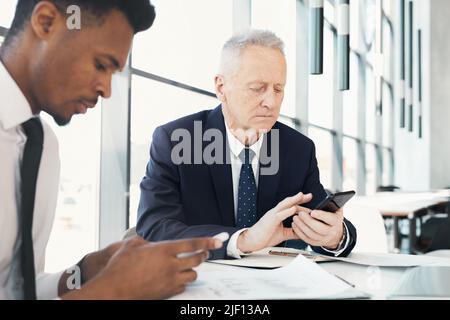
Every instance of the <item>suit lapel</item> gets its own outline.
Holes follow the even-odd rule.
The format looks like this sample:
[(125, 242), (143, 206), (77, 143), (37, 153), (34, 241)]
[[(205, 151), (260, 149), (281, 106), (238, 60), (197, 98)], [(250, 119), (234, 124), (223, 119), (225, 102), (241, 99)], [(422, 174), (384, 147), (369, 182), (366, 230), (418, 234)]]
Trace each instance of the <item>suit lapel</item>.
[[(225, 164), (215, 164), (209, 165), (209, 168), (215, 191), (218, 204), (222, 217), (223, 225), (228, 226), (235, 226), (234, 202), (232, 178), (231, 163), (230, 165), (229, 157), (230, 157), (224, 120), (221, 109), (221, 105), (209, 113), (205, 128), (205, 130), (213, 128), (220, 130), (225, 143), (224, 144), (223, 154), (225, 158), (224, 160)], [(203, 150), (207, 144), (204, 142)]]

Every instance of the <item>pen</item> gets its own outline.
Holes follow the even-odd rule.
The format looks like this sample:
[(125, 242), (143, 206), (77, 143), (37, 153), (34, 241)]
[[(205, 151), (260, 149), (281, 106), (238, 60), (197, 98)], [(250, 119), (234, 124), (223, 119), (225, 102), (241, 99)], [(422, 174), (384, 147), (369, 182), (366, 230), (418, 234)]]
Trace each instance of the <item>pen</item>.
[[(196, 250), (198, 251), (191, 252), (179, 253), (177, 256), (177, 258), (185, 258), (193, 256), (203, 252), (203, 250)], [(223, 242), (224, 242), (229, 239), (229, 235), (227, 232), (223, 232), (215, 235), (213, 238), (217, 239)]]
[(270, 249), (269, 254), (274, 255), (284, 256), (295, 257), (299, 254), (298, 253), (294, 253), (278, 251), (271, 250)]
[(347, 284), (354, 288), (355, 288), (355, 285), (346, 280), (341, 277), (337, 275), (333, 275), (336, 277)]

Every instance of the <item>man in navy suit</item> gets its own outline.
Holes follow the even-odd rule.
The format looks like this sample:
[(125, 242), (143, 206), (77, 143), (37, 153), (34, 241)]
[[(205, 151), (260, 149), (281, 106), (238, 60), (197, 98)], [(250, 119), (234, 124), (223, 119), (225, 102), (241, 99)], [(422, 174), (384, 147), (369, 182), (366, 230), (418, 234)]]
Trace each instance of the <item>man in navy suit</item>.
[(211, 251), (210, 259), (240, 258), (242, 254), (289, 242), (289, 246), (304, 248), (309, 244), (314, 251), (328, 255), (347, 256), (356, 244), (356, 231), (353, 225), (343, 217), (343, 210), (333, 213), (312, 209), (327, 196), (320, 182), (314, 143), (296, 130), (277, 122), (283, 98), (286, 79), (286, 63), (282, 41), (270, 31), (251, 30), (233, 37), (223, 47), (219, 73), (215, 78), (216, 94), (222, 104), (216, 108), (187, 116), (159, 127), (154, 132), (146, 174), (141, 183), (141, 195), (138, 213), (137, 233), (150, 241), (209, 236), (226, 231), (232, 236), (222, 249)]

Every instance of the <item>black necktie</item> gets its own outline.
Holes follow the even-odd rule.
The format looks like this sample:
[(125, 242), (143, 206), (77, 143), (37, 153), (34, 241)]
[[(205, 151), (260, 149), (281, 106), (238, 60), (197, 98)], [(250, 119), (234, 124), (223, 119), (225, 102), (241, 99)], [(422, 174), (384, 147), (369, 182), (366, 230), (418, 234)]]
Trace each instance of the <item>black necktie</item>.
[(21, 266), (24, 283), (24, 299), (29, 300), (36, 300), (36, 291), (35, 276), (33, 244), (32, 233), (33, 217), (36, 189), (36, 184), (43, 147), (43, 130), (41, 122), (39, 118), (33, 118), (22, 124), (22, 127), (27, 137), (23, 155), (21, 171), (21, 232), (22, 236), (21, 249)]
[(256, 211), (257, 195), (257, 189), (254, 175), (251, 163), (255, 154), (250, 148), (246, 148), (240, 153), (239, 158), (241, 159), (242, 163), (239, 180), (238, 195), (238, 205), (236, 226), (240, 228), (247, 228), (253, 226), (257, 221)]

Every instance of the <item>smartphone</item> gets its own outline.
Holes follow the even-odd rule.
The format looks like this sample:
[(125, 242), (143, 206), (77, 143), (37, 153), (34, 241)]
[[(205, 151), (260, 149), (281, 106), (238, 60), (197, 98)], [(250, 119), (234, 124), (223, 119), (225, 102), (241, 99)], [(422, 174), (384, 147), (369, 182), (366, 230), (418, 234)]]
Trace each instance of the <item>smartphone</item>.
[(322, 202), (320, 202), (314, 210), (320, 210), (329, 212), (333, 212), (333, 213), (337, 211), (342, 207), (343, 207), (345, 203), (353, 197), (356, 193), (355, 191), (346, 191), (328, 195)]

